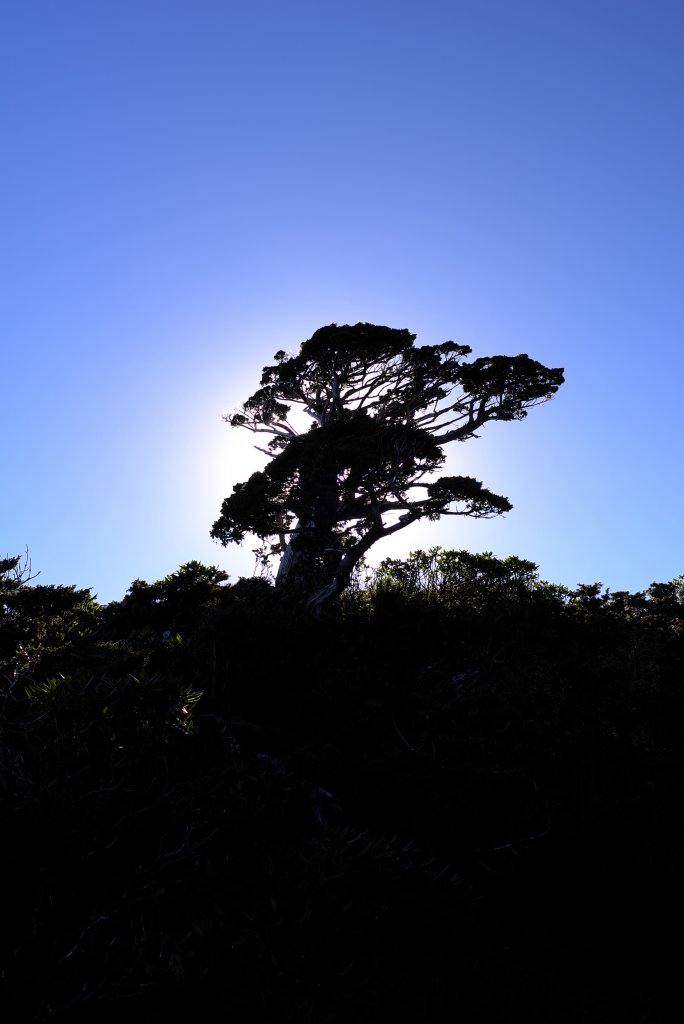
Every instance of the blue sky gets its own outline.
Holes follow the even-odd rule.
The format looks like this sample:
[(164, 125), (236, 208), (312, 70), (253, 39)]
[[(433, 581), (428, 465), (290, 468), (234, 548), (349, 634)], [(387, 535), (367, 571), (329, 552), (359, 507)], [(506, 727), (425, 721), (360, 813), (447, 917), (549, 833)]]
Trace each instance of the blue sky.
[(637, 590), (684, 572), (682, 444), (684, 221), (684, 6), (677, 0), (348, 0), (344, 3), (206, 0), (0, 0), (2, 128), (2, 352), (0, 554), (29, 551), (41, 582), (90, 586), (102, 601), (121, 597), (134, 578), (159, 579), (193, 557), (225, 568), (234, 577), (252, 573), (251, 547), (221, 549), (208, 536), (223, 497), (264, 460), (219, 418), (256, 389), (261, 370), (278, 348), (293, 350), (321, 324), (365, 321), (410, 328), (424, 344), (450, 339), (473, 346), (474, 356), (522, 352), (567, 372), (559, 395), (519, 424), (492, 424), (479, 439), (453, 451), (449, 470), (473, 475), (514, 503), (512, 513), (493, 521), (446, 520), (400, 532), (376, 557), (436, 545), (531, 558), (544, 578), (569, 585), (599, 580), (612, 589)]

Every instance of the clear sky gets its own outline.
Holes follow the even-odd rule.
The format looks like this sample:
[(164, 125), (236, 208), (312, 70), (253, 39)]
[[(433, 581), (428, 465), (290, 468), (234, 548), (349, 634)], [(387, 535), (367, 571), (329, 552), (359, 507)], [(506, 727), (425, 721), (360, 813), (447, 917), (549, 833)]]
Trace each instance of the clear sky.
[(545, 579), (570, 585), (599, 580), (612, 589), (637, 590), (684, 572), (682, 438), (684, 223), (684, 4), (679, 0), (251, 0), (0, 0), (2, 290), (0, 555), (28, 550), (41, 581), (91, 587), (103, 602), (121, 596), (134, 578), (157, 580), (192, 558), (220, 565), (234, 577), (252, 573), (251, 547), (223, 549), (208, 538), (223, 496), (265, 460), (220, 419), (257, 388), (261, 369), (279, 348), (293, 350), (321, 324), (368, 321), (412, 330), (423, 344), (451, 339), (472, 346), (475, 356), (524, 352), (550, 366), (566, 366), (566, 382), (556, 398), (519, 423), (490, 425), (480, 439), (455, 449), (448, 471), (471, 474), (512, 501), (514, 510), (496, 521), (445, 520), (399, 533), (378, 557), (436, 544), (532, 559)]

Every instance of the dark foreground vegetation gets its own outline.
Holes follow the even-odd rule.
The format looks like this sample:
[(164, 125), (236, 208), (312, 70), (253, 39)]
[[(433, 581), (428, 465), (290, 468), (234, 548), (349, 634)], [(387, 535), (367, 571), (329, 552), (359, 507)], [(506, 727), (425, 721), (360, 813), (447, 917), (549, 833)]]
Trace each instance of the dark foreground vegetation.
[(151, 1021), (444, 1022), (642, 1022), (679, 1020), (671, 1001), (678, 975), (682, 864), (684, 580), (652, 586), (646, 594), (607, 594), (596, 584), (570, 591), (540, 582), (531, 563), (436, 551), (389, 563), (323, 616), (312, 620), (262, 580), (227, 583), (223, 573), (192, 562), (157, 584), (135, 582), (123, 600), (100, 608), (85, 590), (28, 584), (16, 559), (0, 562), (0, 721), (4, 892), (0, 1020), (64, 1023), (146, 1018)]

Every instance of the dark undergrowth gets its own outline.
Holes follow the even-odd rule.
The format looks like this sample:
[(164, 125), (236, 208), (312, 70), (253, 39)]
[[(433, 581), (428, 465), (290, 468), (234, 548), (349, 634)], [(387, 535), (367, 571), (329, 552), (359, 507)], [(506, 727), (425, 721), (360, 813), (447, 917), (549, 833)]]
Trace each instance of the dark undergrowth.
[(313, 621), (261, 580), (242, 580), (230, 587), (221, 572), (192, 562), (156, 585), (136, 582), (122, 601), (99, 607), (85, 590), (29, 584), (15, 558), (0, 563), (0, 769), (4, 830), (2, 864), (5, 883), (0, 1010), (5, 1021), (118, 1022), (125, 1014), (159, 1020), (351, 1022), (403, 1021), (554, 1024), (676, 1021), (670, 998), (677, 987), (683, 841), (684, 589), (681, 579), (638, 594), (608, 594), (595, 584), (570, 591), (538, 581), (534, 565), (520, 560), (435, 551), (387, 563), (326, 616)]

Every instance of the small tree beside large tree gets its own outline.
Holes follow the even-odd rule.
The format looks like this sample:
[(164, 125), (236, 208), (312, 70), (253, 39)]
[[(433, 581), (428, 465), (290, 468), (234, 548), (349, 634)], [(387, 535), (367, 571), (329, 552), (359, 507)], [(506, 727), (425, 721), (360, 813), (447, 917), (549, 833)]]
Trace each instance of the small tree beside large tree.
[[(434, 476), (445, 461), (444, 446), (450, 442), (470, 440), (487, 421), (522, 420), (529, 409), (550, 399), (564, 381), (562, 368), (548, 368), (525, 355), (495, 356), (466, 361), (472, 348), (449, 341), (437, 345), (415, 346), (416, 336), (405, 330), (360, 323), (353, 326), (331, 324), (316, 331), (295, 356), (277, 351), (274, 365), (264, 367), (260, 387), (237, 412), (224, 417), (232, 426), (271, 436), (264, 451), (271, 459), (264, 469), (234, 487), (210, 533), (223, 544), (240, 543), (248, 533), (260, 537), (262, 554), (280, 558), (275, 585), (289, 588), (317, 612), (345, 589), (359, 560), (378, 541), (422, 519), (436, 520), (446, 515), (488, 518), (511, 510), (509, 499), (488, 490), (470, 476)], [(298, 409), (310, 419), (308, 429), (302, 429), (295, 414)]]

